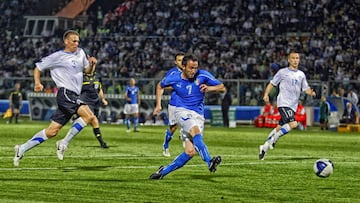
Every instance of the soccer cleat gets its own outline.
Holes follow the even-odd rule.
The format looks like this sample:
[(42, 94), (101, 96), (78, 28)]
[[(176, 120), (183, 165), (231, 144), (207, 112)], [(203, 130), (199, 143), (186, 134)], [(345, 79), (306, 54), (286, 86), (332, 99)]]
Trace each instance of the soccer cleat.
[(163, 153), (162, 151), (163, 156), (168, 157), (172, 156), (170, 154), (170, 152), (168, 148), (165, 149), (163, 149)]
[(14, 149), (15, 151), (15, 155), (13, 161), (14, 166), (17, 167), (19, 166), (19, 163), (23, 156), (24, 155), (19, 155), (20, 145), (15, 145)]
[(217, 167), (221, 162), (222, 161), (221, 156), (217, 156), (213, 157), (210, 161), (209, 170), (211, 172), (215, 172), (217, 169)]
[(149, 179), (162, 179), (163, 177), (163, 175), (161, 173), (164, 168), (164, 166), (160, 166), (158, 170), (159, 171), (157, 171), (154, 173), (150, 175)]
[(108, 148), (109, 148), (105, 142), (102, 142), (101, 144), (101, 148), (107, 149)]
[(259, 160), (264, 160), (264, 159), (266, 152), (267, 151), (263, 150), (263, 145), (260, 145), (259, 148)]
[(56, 143), (57, 149), (57, 156), (59, 160), (63, 160), (65, 151), (66, 151), (67, 147), (67, 146), (62, 143), (61, 141), (57, 141)]

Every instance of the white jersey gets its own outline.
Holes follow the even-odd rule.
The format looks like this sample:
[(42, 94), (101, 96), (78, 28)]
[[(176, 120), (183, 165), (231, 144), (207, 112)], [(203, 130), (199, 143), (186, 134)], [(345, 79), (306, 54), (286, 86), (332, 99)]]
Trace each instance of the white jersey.
[(60, 88), (62, 87), (72, 91), (80, 95), (83, 81), (83, 69), (89, 65), (85, 52), (79, 47), (76, 52), (73, 53), (69, 52), (65, 52), (62, 50), (55, 52), (41, 59), (41, 62), (35, 63), (41, 72), (42, 71), (50, 69), (51, 78), (53, 79), (57, 87)]
[(270, 82), (271, 82), (272, 85), (277, 86), (279, 85), (279, 94), (277, 98), (277, 106), (280, 107), (288, 107), (295, 111), (296, 112), (301, 91), (304, 91), (310, 88), (306, 79), (306, 77), (303, 71), (299, 70), (291, 70), (287, 67), (288, 68), (283, 68), (278, 71)]

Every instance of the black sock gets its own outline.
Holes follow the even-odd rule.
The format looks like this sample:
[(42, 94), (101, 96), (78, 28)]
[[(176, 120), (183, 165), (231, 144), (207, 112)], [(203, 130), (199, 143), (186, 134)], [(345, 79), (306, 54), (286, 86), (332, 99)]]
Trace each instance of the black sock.
[(104, 143), (103, 138), (102, 140), (101, 132), (99, 128), (94, 128), (93, 131), (95, 137), (97, 138), (101, 145)]

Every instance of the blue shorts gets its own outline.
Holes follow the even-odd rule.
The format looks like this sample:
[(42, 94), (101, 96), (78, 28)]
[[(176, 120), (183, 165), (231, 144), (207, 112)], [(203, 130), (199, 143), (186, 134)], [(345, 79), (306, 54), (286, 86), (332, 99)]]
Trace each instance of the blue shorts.
[(78, 109), (81, 105), (85, 105), (86, 104), (79, 99), (79, 95), (72, 91), (64, 88), (60, 88), (57, 93), (56, 100), (57, 100), (58, 108), (56, 112), (52, 115), (51, 119), (56, 122), (62, 125), (64, 125), (69, 121), (73, 114), (76, 114)]
[(281, 126), (285, 124), (290, 122), (295, 121), (295, 113), (291, 108), (287, 107), (278, 107), (279, 112), (281, 116), (281, 118), (279, 122), (279, 126), (280, 124)]

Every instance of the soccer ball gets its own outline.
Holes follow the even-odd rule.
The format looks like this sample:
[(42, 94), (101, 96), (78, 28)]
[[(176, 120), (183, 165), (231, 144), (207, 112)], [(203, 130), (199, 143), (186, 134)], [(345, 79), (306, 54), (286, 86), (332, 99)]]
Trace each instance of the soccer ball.
[(331, 160), (327, 159), (320, 159), (315, 162), (313, 167), (315, 174), (319, 177), (324, 178), (328, 177), (332, 174), (334, 169), (334, 165)]

